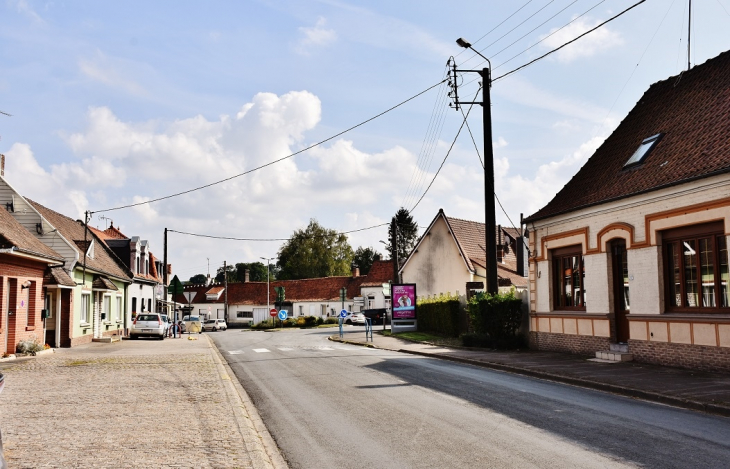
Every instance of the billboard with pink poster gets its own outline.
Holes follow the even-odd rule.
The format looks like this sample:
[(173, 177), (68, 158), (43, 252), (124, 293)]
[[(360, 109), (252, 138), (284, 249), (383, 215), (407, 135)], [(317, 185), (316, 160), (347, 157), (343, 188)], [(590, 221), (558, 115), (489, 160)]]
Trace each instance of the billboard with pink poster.
[(393, 320), (416, 320), (416, 284), (393, 284), (391, 287), (392, 311), (392, 316)]

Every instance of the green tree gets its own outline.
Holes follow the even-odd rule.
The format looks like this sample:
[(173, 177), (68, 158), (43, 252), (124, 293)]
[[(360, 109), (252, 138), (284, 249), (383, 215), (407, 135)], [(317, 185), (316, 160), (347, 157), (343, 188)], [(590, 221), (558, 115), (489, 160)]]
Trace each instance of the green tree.
[(237, 263), (235, 266), (235, 274), (237, 282), (244, 282), (245, 278), (245, 270), (249, 269), (249, 280), (252, 282), (263, 282), (267, 281), (267, 266), (261, 262), (254, 262), (252, 263)]
[(324, 228), (315, 219), (311, 219), (306, 229), (297, 231), (279, 248), (277, 265), (280, 269), (277, 278), (284, 280), (349, 275), (354, 253), (346, 236), (333, 230)]
[(188, 282), (189, 284), (200, 285), (205, 284), (207, 280), (207, 276), (204, 274), (198, 274), (191, 277)]
[(358, 247), (354, 254), (353, 262), (360, 270), (361, 275), (367, 275), (374, 261), (379, 259), (380, 255), (372, 247), (368, 247), (364, 248), (362, 247)]
[(391, 221), (389, 225), (389, 241), (385, 248), (389, 254), (391, 259), (393, 259), (393, 242), (392, 238), (393, 226), (396, 225), (397, 229), (397, 250), (400, 267), (403, 263), (414, 247), (418, 239), (418, 226), (407, 209), (401, 207)]
[[(227, 282), (236, 282), (236, 267), (233, 265), (226, 265), (227, 277)], [(223, 265), (217, 269), (215, 280), (216, 283), (224, 283), (224, 270)]]

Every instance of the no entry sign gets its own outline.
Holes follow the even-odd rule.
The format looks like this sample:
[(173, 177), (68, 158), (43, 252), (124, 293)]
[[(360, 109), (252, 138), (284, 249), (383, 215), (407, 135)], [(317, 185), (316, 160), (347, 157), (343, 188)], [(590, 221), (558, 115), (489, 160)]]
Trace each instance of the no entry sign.
[(276, 317), (278, 313), (277, 314), (277, 310), (272, 308), (270, 311), (270, 316), (272, 317)]

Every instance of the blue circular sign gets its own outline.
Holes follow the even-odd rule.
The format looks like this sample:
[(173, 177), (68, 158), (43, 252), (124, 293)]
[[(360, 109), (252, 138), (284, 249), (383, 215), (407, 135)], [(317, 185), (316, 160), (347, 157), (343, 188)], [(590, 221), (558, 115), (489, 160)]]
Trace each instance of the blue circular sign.
[(280, 310), (278, 313), (278, 317), (280, 320), (284, 320), (287, 319), (288, 313), (286, 310)]
[(339, 317), (344, 318), (347, 316), (348, 312), (348, 311), (344, 309), (340, 311)]

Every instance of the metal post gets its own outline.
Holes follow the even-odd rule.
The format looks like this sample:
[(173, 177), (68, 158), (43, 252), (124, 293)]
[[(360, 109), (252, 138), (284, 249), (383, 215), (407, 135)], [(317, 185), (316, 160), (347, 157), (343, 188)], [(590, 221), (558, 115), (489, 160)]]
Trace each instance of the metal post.
[(496, 253), (497, 255), (496, 238), (496, 219), (494, 197), (494, 179), (491, 112), (490, 90), (491, 82), (490, 72), (489, 68), (483, 68), (481, 74), (483, 81), (483, 100), (482, 105), (483, 109), (484, 161), (485, 207), (485, 238), (487, 274), (487, 293), (496, 294), (498, 289)]
[[(228, 311), (227, 290), (228, 285), (227, 282), (227, 264), (225, 260), (224, 263), (224, 318), (228, 323)], [(216, 313), (216, 317), (217, 319), (217, 315)]]
[(393, 218), (393, 223), (391, 236), (392, 254), (392, 258), (394, 265), (393, 283), (399, 283), (399, 267), (398, 248), (397, 225), (397, 216)]

